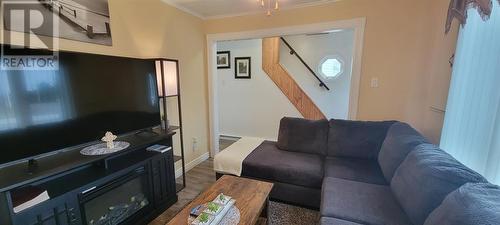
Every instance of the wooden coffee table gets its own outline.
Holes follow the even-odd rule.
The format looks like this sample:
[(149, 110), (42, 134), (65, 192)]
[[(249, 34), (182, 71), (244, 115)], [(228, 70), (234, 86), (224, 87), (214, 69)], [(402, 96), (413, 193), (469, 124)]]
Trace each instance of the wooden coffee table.
[(172, 219), (168, 224), (175, 225), (186, 225), (189, 217), (190, 211), (193, 207), (209, 202), (216, 198), (221, 193), (230, 196), (236, 200), (235, 205), (240, 210), (240, 221), (239, 225), (253, 225), (257, 223), (257, 221), (261, 222), (260, 217), (267, 217), (267, 208), (269, 199), (269, 195), (273, 186), (272, 183), (265, 182), (232, 176), (226, 175), (222, 177), (206, 191), (196, 198)]

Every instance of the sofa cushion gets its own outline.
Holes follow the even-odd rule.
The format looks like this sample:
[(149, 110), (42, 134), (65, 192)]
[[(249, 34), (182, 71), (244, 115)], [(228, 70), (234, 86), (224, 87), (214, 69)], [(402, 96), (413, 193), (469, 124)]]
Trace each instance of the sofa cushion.
[(332, 177), (345, 179), (349, 180), (382, 185), (387, 185), (387, 183), (377, 162), (378, 161), (367, 159), (357, 158), (335, 157), (327, 157), (324, 164), (325, 177)]
[(271, 181), (274, 185), (271, 192), (269, 196), (272, 199), (278, 200), (290, 204), (307, 208), (314, 209), (319, 209), (321, 200), (321, 189), (319, 188), (306, 187), (292, 184), (279, 182), (275, 181)]
[(439, 206), (446, 196), (466, 183), (482, 183), (487, 182), (482, 176), (460, 163), (448, 154), (441, 150), (436, 146), (429, 144), (420, 144), (415, 150), (411, 151), (396, 172), (392, 180), (391, 185), (394, 194), (403, 208), (406, 212), (413, 223), (417, 225), (423, 224), (425, 220), (432, 211)]
[(342, 220), (336, 218), (328, 217), (321, 217), (320, 221), (320, 225), (361, 225), (361, 224), (353, 222)]
[(343, 157), (353, 157), (377, 159), (378, 153), (389, 128), (395, 121), (370, 122), (360, 121), (335, 120), (334, 119), (329, 122), (330, 128), (328, 135), (328, 148), (327, 152), (328, 156)]
[(478, 225), (496, 225), (500, 224), (500, 187), (490, 184), (483, 183), (481, 184), (474, 184), (470, 183), (465, 185), (448, 195), (440, 206), (435, 210), (431, 214), (426, 220), (425, 225), (467, 225), (471, 224)]
[(314, 188), (321, 188), (323, 173), (323, 157), (319, 155), (296, 152), (285, 151), (278, 149), (275, 142), (265, 141), (251, 153), (247, 156), (243, 162), (242, 171), (242, 176), (268, 180)]
[(328, 217), (332, 217), (344, 220), (351, 221), (362, 224), (385, 225), (400, 225), (411, 224), (392, 194), (391, 190), (389, 186), (371, 184), (336, 178), (326, 177), (323, 182), (321, 210), (321, 216)]
[(326, 154), (327, 142), (329, 127), (327, 120), (309, 120), (298, 118), (285, 117), (281, 119), (280, 124), (278, 138), (278, 148), (289, 151), (324, 155)]
[(378, 157), (378, 161), (384, 175), (387, 181), (390, 182), (396, 170), (404, 160), (410, 151), (411, 151), (417, 146), (424, 143), (429, 143), (420, 133), (407, 124), (398, 122), (392, 125), (388, 131), (387, 135), (383, 143)]

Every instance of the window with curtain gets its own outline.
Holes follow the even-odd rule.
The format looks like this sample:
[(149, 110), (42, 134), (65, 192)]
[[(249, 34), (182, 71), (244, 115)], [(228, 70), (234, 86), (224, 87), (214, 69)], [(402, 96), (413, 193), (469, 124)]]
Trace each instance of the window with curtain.
[(490, 19), (486, 21), (482, 20), (479, 14), (471, 9), (467, 23), (460, 31), (447, 106), (441, 142), (441, 148), (448, 152), (466, 165), (482, 174), (492, 183), (500, 184), (500, 7), (498, 2), (494, 1), (493, 11)]

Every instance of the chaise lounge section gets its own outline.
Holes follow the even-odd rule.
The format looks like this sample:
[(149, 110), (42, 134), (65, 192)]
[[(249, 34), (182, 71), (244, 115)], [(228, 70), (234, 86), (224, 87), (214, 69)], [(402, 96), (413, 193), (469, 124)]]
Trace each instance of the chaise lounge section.
[[(246, 157), (242, 164), (242, 176), (274, 182), (275, 186), (271, 194), (272, 199), (312, 208), (319, 208), (321, 216), (320, 225), (350, 225), (354, 224), (387, 225), (424, 224), (428, 225), (449, 224), (500, 224), (500, 187), (490, 184), (482, 176), (460, 163), (451, 156), (428, 141), (418, 132), (407, 124), (395, 121), (370, 122), (338, 120), (325, 120), (313, 121), (296, 118), (282, 118), (277, 142), (266, 141)], [(467, 207), (459, 201), (463, 199), (467, 199)], [(478, 219), (475, 215), (482, 215)]]

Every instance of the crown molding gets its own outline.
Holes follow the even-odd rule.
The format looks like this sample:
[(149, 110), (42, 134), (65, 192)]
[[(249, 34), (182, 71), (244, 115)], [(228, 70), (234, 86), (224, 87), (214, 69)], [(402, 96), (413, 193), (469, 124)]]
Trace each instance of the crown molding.
[(208, 19), (204, 16), (192, 10), (182, 6), (172, 0), (160, 0), (163, 2), (184, 12), (199, 18), (203, 20), (204, 20)]
[[(285, 7), (281, 7), (278, 12), (281, 11), (285, 11), (302, 8), (317, 6), (322, 5), (335, 3), (344, 0), (322, 0), (322, 1), (307, 3), (300, 4), (292, 6)], [(265, 15), (267, 16), (265, 10), (254, 10), (256, 11), (242, 12), (244, 13), (227, 14), (212, 16), (205, 17), (205, 20), (220, 19), (226, 18), (243, 16), (252, 15), (256, 15), (260, 14)]]
[[(203, 15), (192, 10), (182, 6), (172, 0), (160, 0), (180, 10), (190, 14), (204, 20), (208, 20), (219, 19), (234, 17), (252, 15), (263, 14), (264, 16), (266, 12), (261, 10), (257, 10), (253, 11), (238, 13), (225, 14), (213, 16), (203, 16)], [(330, 4), (342, 1), (344, 0), (322, 0), (322, 1), (307, 3), (300, 4), (292, 6), (280, 8), (279, 12), (280, 11), (284, 11), (302, 8), (317, 6), (326, 4)]]

